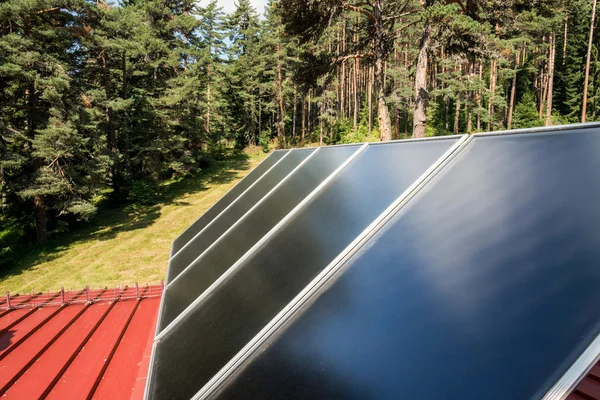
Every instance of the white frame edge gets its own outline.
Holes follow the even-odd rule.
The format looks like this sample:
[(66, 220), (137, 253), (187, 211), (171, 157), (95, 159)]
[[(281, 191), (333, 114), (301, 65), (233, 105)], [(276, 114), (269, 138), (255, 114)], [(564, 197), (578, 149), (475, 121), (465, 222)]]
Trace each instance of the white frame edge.
[(146, 379), (145, 387), (144, 391), (143, 400), (149, 400), (149, 389), (151, 380), (152, 370), (152, 366), (154, 362), (156, 345), (156, 342), (153, 342), (152, 347), (151, 355), (149, 363), (148, 373)]
[(567, 398), (569, 394), (573, 391), (578, 384), (587, 374), (600, 359), (600, 333), (596, 337), (564, 374), (545, 395), (541, 400), (563, 400)]
[(475, 133), (471, 136), (479, 137), (486, 136), (494, 136), (516, 134), (539, 133), (558, 132), (568, 130), (573, 130), (595, 128), (600, 128), (600, 122), (590, 122), (586, 123), (581, 123), (562, 125), (548, 126), (531, 128), (527, 128), (507, 130)]

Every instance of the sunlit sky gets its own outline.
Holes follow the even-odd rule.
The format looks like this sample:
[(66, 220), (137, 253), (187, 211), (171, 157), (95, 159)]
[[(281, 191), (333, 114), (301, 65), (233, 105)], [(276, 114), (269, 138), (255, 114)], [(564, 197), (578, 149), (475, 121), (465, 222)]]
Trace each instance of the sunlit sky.
[[(235, 4), (236, 0), (218, 0), (219, 5), (223, 6), (223, 12), (230, 13), (235, 10)], [(264, 13), (264, 7), (266, 6), (267, 0), (251, 0), (252, 4), (261, 15)], [(209, 1), (207, 0), (201, 0), (199, 3), (203, 5)]]

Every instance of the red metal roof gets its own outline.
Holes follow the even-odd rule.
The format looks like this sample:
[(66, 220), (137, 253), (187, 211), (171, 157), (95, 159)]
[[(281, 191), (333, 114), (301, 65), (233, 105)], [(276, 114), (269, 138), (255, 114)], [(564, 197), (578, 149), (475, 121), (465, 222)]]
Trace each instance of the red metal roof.
[(44, 294), (14, 296), (0, 301), (0, 395), (7, 398), (22, 399), (38, 398), (61, 399), (95, 398), (110, 399), (142, 399), (144, 390), (162, 286), (146, 286), (117, 289), (85, 290)]

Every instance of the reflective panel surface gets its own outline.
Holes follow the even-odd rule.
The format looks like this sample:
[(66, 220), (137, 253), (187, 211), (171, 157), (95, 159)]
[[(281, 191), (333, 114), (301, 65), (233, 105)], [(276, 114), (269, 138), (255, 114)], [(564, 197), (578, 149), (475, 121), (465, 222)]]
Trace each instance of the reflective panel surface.
[(249, 173), (224, 196), (189, 227), (178, 237), (174, 241), (172, 247), (172, 255), (176, 254), (180, 249), (211, 221), (218, 215), (230, 204), (255, 182), (270, 168), (286, 154), (290, 150), (277, 150), (272, 153)]
[(600, 130), (587, 128), (575, 132), (544, 133), (478, 137), (465, 148), (342, 267), (341, 271), (239, 370), (220, 393), (220, 398), (283, 399), (328, 398), (359, 399), (539, 399), (548, 391), (600, 331)]
[(372, 144), (361, 153), (315, 197), (278, 230), (273, 236), (242, 263), (216, 288), (179, 321), (163, 333), (155, 349), (149, 393), (150, 398), (189, 399), (210, 379), (315, 277), (445, 152), (456, 142), (456, 138), (440, 140)]
[(180, 276), (169, 284), (164, 293), (163, 307), (159, 321), (160, 331), (183, 311), (283, 218), (333, 172), (360, 148), (360, 144), (350, 146), (336, 146), (320, 148), (308, 161), (301, 166), (256, 207), (246, 214), (183, 272)]
[(262, 176), (255, 184), (236, 199), (227, 209), (222, 212), (208, 224), (171, 258), (169, 262), (167, 282), (170, 282), (188, 266), (230, 227), (285, 178), (303, 161), (317, 149), (311, 149), (294, 149), (276, 165)]

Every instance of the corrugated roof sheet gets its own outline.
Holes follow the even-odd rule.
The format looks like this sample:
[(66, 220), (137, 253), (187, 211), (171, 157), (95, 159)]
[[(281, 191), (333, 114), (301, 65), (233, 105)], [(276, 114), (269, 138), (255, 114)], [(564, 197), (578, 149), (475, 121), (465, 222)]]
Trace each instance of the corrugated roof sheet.
[(10, 303), (6, 298), (0, 301), (0, 393), (3, 397), (16, 399), (61, 398), (141, 399), (143, 395), (162, 286), (147, 286), (116, 289), (84, 290), (71, 292), (11, 296)]

